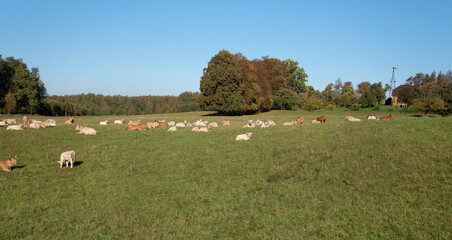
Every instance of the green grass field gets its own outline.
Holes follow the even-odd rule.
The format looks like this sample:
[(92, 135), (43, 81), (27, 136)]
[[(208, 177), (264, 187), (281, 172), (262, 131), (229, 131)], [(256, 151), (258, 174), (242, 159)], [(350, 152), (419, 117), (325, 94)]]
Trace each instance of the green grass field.
[[(275, 239), (452, 239), (452, 117), (418, 118), (411, 114), (393, 113), (396, 119), (384, 121), (365, 121), (366, 114), (381, 116), (388, 112), (302, 111), (276, 111), (255, 116), (223, 117), (232, 121), (232, 127), (217, 127), (208, 133), (191, 132), (191, 128), (180, 128), (175, 132), (167, 132), (168, 127), (138, 131), (127, 132), (124, 125), (99, 126), (99, 120), (122, 118), (148, 122), (158, 119), (193, 122), (197, 119), (220, 122), (221, 116), (205, 116), (206, 112), (158, 115), (113, 117), (76, 117), (76, 123), (94, 128), (101, 133), (95, 137), (76, 134), (75, 126), (62, 125), (67, 118), (56, 117), (58, 127), (7, 132), (5, 127), (0, 128), (0, 161), (17, 154), (19, 163), (10, 173), (0, 173), (0, 239), (7, 239)], [(78, 163), (72, 168), (59, 168), (58, 160), (61, 152), (75, 149)], [(248, 119), (274, 120), (279, 126), (267, 128), (242, 128)], [(298, 115), (304, 116), (305, 124), (292, 126), (282, 126), (283, 122), (295, 120)], [(251, 141), (234, 141), (237, 134), (254, 132)], [(327, 115), (326, 124), (313, 124), (309, 121), (321, 115)], [(362, 118), (363, 122), (345, 122), (346, 115)], [(47, 117), (29, 117), (43, 120)]]

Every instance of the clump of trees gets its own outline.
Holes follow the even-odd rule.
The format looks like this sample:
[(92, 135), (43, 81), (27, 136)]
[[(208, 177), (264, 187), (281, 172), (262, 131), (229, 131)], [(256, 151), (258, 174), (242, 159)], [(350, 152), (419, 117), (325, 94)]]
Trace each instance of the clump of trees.
[(408, 86), (413, 84), (414, 88), (406, 88), (401, 91), (398, 96), (400, 100), (408, 105), (411, 109), (422, 112), (424, 115), (428, 113), (438, 113), (442, 115), (446, 115), (451, 114), (452, 110), (452, 72), (449, 70), (445, 75), (440, 71), (437, 75), (435, 71), (430, 74), (418, 73), (414, 76), (412, 76), (406, 80)]
[(252, 113), (274, 109), (293, 109), (299, 106), (299, 99), (296, 93), (301, 93), (306, 91), (306, 84), (308, 76), (305, 72), (303, 68), (299, 67), (296, 61), (289, 59), (282, 61), (278, 59), (266, 57), (250, 61), (246, 57), (239, 53), (235, 55), (225, 50), (222, 50), (212, 58), (204, 70), (200, 83), (200, 94), (198, 98), (201, 109), (217, 111), (221, 114), (230, 115)]
[(12, 57), (8, 57), (4, 60), (0, 54), (0, 111), (7, 114), (14, 113), (28, 113), (33, 114), (38, 110), (40, 105), (45, 98), (47, 93), (43, 83), (40, 79), (38, 68), (29, 69), (22, 59), (16, 59)]

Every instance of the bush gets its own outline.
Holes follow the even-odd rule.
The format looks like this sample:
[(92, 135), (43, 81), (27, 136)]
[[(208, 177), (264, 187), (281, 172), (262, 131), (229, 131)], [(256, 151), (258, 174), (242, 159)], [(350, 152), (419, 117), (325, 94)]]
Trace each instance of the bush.
[(323, 106), (322, 102), (317, 98), (313, 97), (309, 97), (306, 102), (304, 106), (305, 109), (309, 111), (317, 110), (322, 108)]
[(326, 110), (334, 110), (335, 109), (335, 105), (329, 104), (326, 108)]
[(291, 90), (287, 89), (281, 89), (276, 92), (273, 100), (273, 104), (276, 109), (295, 110), (299, 107), (300, 101), (300, 99), (296, 93)]
[(356, 103), (352, 105), (351, 110), (354, 111), (358, 111), (362, 106), (362, 104), (358, 104)]

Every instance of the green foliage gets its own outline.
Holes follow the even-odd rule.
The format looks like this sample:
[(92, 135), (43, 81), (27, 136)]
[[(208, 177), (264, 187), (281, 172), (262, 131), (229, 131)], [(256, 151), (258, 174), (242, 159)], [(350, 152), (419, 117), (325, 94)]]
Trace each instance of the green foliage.
[(248, 61), (241, 53), (233, 55), (225, 50), (222, 50), (211, 59), (201, 78), (200, 87), (201, 93), (198, 98), (201, 108), (208, 110), (213, 110), (226, 115), (237, 115), (247, 113), (253, 113), (275, 109), (287, 108), (294, 109), (299, 103), (295, 104), (295, 94), (286, 95), (290, 91), (298, 92), (307, 91), (305, 84), (307, 81), (307, 76), (303, 68), (298, 67), (298, 62), (289, 59), (282, 62), (278, 59), (266, 56), (259, 60)]
[(300, 102), (300, 98), (298, 96), (294, 91), (287, 89), (280, 89), (275, 93), (274, 100), (273, 104), (276, 109), (295, 110), (299, 107)]
[(318, 98), (314, 97), (308, 97), (305, 104), (304, 103), (304, 108), (309, 111), (312, 111), (320, 109), (323, 107), (323, 103)]
[[(362, 95), (358, 101), (361, 103), (364, 108), (373, 107), (378, 106), (376, 105), (382, 104), (385, 98), (385, 91), (382, 86), (381, 82), (368, 85), (368, 87), (367, 84), (369, 82), (365, 82), (360, 84), (362, 88), (360, 88), (360, 93), (361, 91)], [(362, 87), (364, 86), (362, 85), (367, 86), (367, 87)]]
[(242, 77), (238, 62), (235, 56), (226, 50), (222, 50), (211, 59), (208, 64), (208, 67), (204, 69), (204, 73), (201, 78), (200, 87), (200, 94), (198, 98), (201, 108), (208, 110), (218, 111), (222, 114), (228, 115), (241, 113), (243, 110), (242, 96), (243, 94)]
[(32, 68), (30, 71), (25, 63), (20, 59), (14, 59), (13, 57), (9, 57), (5, 60), (0, 56), (0, 108), (3, 108), (6, 102), (4, 101), (6, 93), (11, 93), (15, 96), (16, 103), (14, 111), (20, 113), (34, 113), (36, 108), (46, 96), (46, 90), (42, 81), (40, 80), (38, 68)]
[(289, 85), (292, 89), (294, 91), (297, 93), (304, 92), (306, 87), (306, 84), (308, 80), (308, 76), (305, 72), (304, 68), (298, 66), (299, 64), (298, 62), (291, 59), (287, 59), (282, 61), (286, 69), (287, 75), (287, 80)]
[(352, 105), (351, 110), (355, 111), (359, 111), (362, 106), (361, 104), (356, 103)]
[(14, 113), (14, 110), (16, 106), (16, 100), (14, 96), (10, 91), (5, 97), (5, 111), (7, 114)]

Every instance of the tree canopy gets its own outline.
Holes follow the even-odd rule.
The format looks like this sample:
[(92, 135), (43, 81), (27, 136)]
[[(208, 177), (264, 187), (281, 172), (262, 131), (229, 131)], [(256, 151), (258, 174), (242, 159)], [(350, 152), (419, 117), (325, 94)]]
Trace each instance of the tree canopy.
[(200, 91), (199, 100), (200, 106), (204, 109), (217, 111), (221, 114), (233, 114), (254, 113), (260, 111), (266, 111), (275, 108), (292, 109), (298, 106), (299, 99), (294, 101), (297, 95), (296, 93), (306, 91), (307, 74), (298, 66), (298, 62), (290, 59), (282, 61), (278, 59), (266, 56), (261, 59), (249, 60), (240, 53), (233, 54), (225, 50), (222, 50), (212, 58), (205, 69), (200, 82)]

